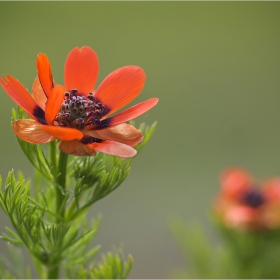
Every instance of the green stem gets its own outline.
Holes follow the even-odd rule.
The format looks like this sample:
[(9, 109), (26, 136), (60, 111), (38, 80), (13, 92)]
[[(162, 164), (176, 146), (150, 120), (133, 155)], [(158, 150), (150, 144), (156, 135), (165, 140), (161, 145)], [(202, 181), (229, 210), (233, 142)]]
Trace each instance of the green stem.
[(66, 221), (72, 220), (72, 214), (76, 208), (77, 206), (77, 204), (75, 200), (73, 200), (71, 205), (70, 206), (68, 211), (65, 217)]
[(56, 148), (57, 144), (56, 141), (52, 141), (51, 143), (50, 141), (50, 158), (52, 165), (53, 163), (54, 173), (58, 172), (57, 171), (57, 167), (56, 154)]
[(56, 196), (57, 194), (56, 204), (56, 208), (57, 212), (60, 216), (64, 218), (65, 214), (65, 203), (63, 203), (64, 198), (65, 194), (66, 186), (66, 172), (67, 166), (68, 154), (66, 154), (62, 152), (60, 152), (57, 174), (61, 174), (57, 177)]
[[(66, 183), (66, 175), (67, 165), (68, 155), (60, 151), (58, 163), (57, 167), (54, 163), (54, 169), (56, 176), (56, 212), (58, 215), (58, 217), (62, 217), (64, 220), (65, 214), (66, 205), (64, 201), (65, 197)], [(48, 279), (57, 279), (59, 278), (60, 270), (60, 261), (59, 256), (54, 266), (49, 267), (48, 272)], [(56, 163), (55, 159), (56, 159), (54, 152), (55, 151), (53, 147), (52, 146), (51, 152), (51, 156), (52, 160)], [(57, 223), (61, 223), (61, 218), (57, 218), (56, 221)]]
[(59, 267), (58, 265), (54, 267), (49, 269), (48, 274), (48, 279), (58, 279), (59, 277)]

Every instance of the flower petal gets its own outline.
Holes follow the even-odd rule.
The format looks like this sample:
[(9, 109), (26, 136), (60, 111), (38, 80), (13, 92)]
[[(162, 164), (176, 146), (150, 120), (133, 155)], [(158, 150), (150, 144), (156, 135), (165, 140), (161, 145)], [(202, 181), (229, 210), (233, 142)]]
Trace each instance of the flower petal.
[(107, 119), (103, 120), (94, 128), (99, 129), (117, 125), (133, 119), (141, 115), (152, 108), (153, 107), (158, 103), (158, 98), (152, 98), (143, 102), (133, 106), (125, 110), (114, 116)]
[(250, 229), (250, 228), (258, 226), (258, 214), (257, 210), (251, 207), (244, 205), (237, 205), (230, 207), (224, 214), (224, 221), (227, 226), (231, 228), (237, 228)]
[(64, 87), (59, 85), (56, 85), (52, 90), (49, 96), (46, 104), (45, 115), (47, 123), (51, 125), (53, 123), (54, 119), (59, 111), (64, 98), (65, 92)]
[(111, 114), (126, 105), (134, 99), (141, 91), (144, 85), (146, 77), (145, 73), (142, 68), (135, 66), (127, 66), (118, 69), (113, 72), (107, 76), (95, 92), (94, 96), (99, 102), (103, 103), (106, 107), (104, 112), (104, 116)]
[(94, 143), (86, 145), (88, 147), (95, 150), (99, 151), (103, 153), (108, 154), (115, 156), (126, 158), (132, 157), (136, 155), (137, 153), (137, 151), (131, 147), (129, 146), (118, 142), (110, 141), (109, 141), (106, 140), (99, 143)]
[(29, 93), (19, 81), (13, 77), (9, 75), (7, 75), (8, 79), (4, 76), (2, 76), (2, 80), (0, 77), (0, 83), (3, 88), (6, 92), (13, 100), (16, 103), (21, 107), (23, 108), (26, 113), (34, 119), (43, 124), (46, 124), (45, 115), (44, 111), (36, 102)]
[(45, 143), (55, 140), (56, 138), (49, 134), (45, 132), (42, 128), (43, 125), (32, 119), (22, 119), (16, 121), (12, 123), (12, 127), (16, 135), (24, 141), (36, 144)]
[(222, 195), (224, 197), (227, 199), (234, 200), (239, 200), (243, 193), (251, 189), (254, 182), (252, 176), (245, 170), (241, 168), (237, 168), (233, 167), (227, 169), (222, 173), (220, 178)]
[(78, 156), (94, 156), (96, 155), (96, 151), (95, 150), (90, 148), (76, 140), (72, 140), (74, 141), (61, 141), (59, 145), (59, 149), (63, 152), (67, 154), (70, 154)]
[(37, 75), (33, 83), (32, 88), (32, 92), (34, 100), (36, 101), (39, 106), (43, 109), (45, 109), (46, 104), (47, 100), (47, 98), (44, 92), (42, 87), (38, 76)]
[(116, 126), (101, 130), (85, 130), (82, 132), (86, 135), (89, 135), (93, 137), (105, 140), (107, 140), (119, 142), (133, 147), (139, 143), (143, 140), (143, 136), (142, 132), (134, 127), (134, 126), (127, 124), (124, 123)]
[(63, 127), (57, 126), (46, 125), (42, 126), (43, 130), (56, 138), (62, 140), (66, 141), (77, 140), (81, 140), (83, 137), (83, 133), (79, 130), (73, 128)]
[(264, 183), (263, 188), (263, 194), (265, 198), (265, 201), (269, 203), (274, 202), (280, 203), (280, 178), (278, 177), (274, 177), (276, 178), (272, 178)]
[(99, 69), (99, 65), (97, 56), (95, 52), (89, 47), (84, 46), (80, 49), (77, 47), (72, 50), (69, 54), (66, 60), (64, 71), (64, 79), (66, 90), (68, 91), (72, 89), (77, 89), (79, 93), (86, 96), (93, 91), (98, 75)]
[(46, 54), (43, 54), (41, 53), (37, 55), (36, 63), (38, 75), (40, 82), (46, 96), (49, 97), (49, 96), (54, 85), (53, 84), (52, 72), (50, 63), (48, 58)]

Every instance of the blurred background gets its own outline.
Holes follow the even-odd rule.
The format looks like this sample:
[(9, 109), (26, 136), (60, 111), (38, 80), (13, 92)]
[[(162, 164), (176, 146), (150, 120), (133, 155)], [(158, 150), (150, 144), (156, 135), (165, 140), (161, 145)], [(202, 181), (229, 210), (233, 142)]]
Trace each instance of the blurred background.
[[(120, 188), (91, 208), (91, 218), (102, 212), (103, 222), (95, 242), (102, 244), (102, 251), (106, 252), (114, 246), (123, 244), (125, 255), (132, 253), (135, 262), (129, 278), (168, 278), (172, 270), (183, 264), (183, 260), (173, 240), (168, 228), (169, 221), (180, 217), (187, 223), (195, 221), (204, 224), (218, 188), (218, 176), (221, 170), (234, 164), (248, 169), (260, 180), (280, 173), (280, 2), (0, 2), (1, 17), (0, 74), (9, 73), (18, 79), (30, 90), (36, 74), (35, 61), (37, 53), (46, 53), (51, 61), (54, 79), (59, 83), (63, 83), (63, 72), (65, 59), (71, 49), (87, 45), (93, 48), (98, 54), (100, 65), (98, 84), (114, 69), (127, 65), (137, 65), (143, 67), (148, 77), (143, 91), (131, 104), (135, 104), (151, 97), (157, 97), (161, 100), (154, 109), (137, 119), (137, 124), (158, 122), (156, 131), (149, 143), (133, 162), (130, 175)], [(31, 165), (24, 156), (11, 129), (11, 109), (16, 107), (12, 100), (0, 88), (1, 100), (0, 174), (5, 178), (9, 169), (21, 170), (31, 178), (33, 173)], [(0, 233), (8, 222), (1, 211)], [(3, 240), (0, 244), (0, 252), (7, 249)]]

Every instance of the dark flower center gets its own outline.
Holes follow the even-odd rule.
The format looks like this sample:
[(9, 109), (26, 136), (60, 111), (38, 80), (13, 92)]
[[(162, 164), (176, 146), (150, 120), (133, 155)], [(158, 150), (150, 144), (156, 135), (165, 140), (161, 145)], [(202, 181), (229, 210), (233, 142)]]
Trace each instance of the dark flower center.
[(253, 189), (255, 190), (251, 190), (245, 193), (242, 198), (242, 202), (249, 206), (254, 207), (252, 208), (257, 208), (261, 206), (265, 201), (264, 197), (263, 196), (259, 190)]
[(99, 123), (104, 111), (105, 107), (102, 103), (96, 101), (96, 100), (92, 93), (89, 93), (87, 97), (83, 96), (77, 95), (78, 91), (77, 89), (73, 89), (70, 91), (65, 93), (65, 96), (59, 112), (55, 118), (55, 122), (60, 126), (70, 127), (80, 129), (80, 130), (85, 128), (85, 126), (94, 126)]

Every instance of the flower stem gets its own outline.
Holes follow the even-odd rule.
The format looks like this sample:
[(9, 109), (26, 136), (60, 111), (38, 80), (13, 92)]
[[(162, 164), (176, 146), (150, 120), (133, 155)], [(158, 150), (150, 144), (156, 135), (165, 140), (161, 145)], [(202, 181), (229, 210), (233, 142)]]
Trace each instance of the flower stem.
[(62, 152), (60, 152), (58, 166), (57, 174), (58, 174), (57, 180), (56, 193), (57, 196), (56, 201), (56, 210), (59, 215), (64, 218), (65, 212), (65, 203), (63, 203), (64, 197), (65, 197), (66, 183), (66, 172), (67, 166), (68, 154), (66, 154)]
[[(64, 220), (65, 214), (66, 205), (64, 201), (65, 197), (66, 183), (66, 175), (67, 165), (68, 155), (62, 152), (60, 152), (59, 157), (58, 164), (56, 167), (56, 159), (55, 154), (52, 154), (55, 150), (52, 146), (51, 153), (51, 157), (53, 161), (54, 159), (54, 168), (56, 176), (56, 187), (55, 185), (56, 191), (56, 212), (58, 215), (58, 217), (62, 217)], [(53, 266), (49, 267), (48, 272), (48, 279), (57, 279), (59, 278), (60, 270), (60, 260), (58, 255), (58, 257), (55, 266)], [(61, 223), (61, 218), (57, 218), (55, 223)]]
[(48, 275), (48, 279), (58, 279), (59, 277), (59, 266), (56, 266), (54, 267), (50, 269), (49, 268)]
[(52, 165), (53, 163), (53, 167), (56, 173), (57, 170), (56, 151), (56, 145), (57, 145), (56, 141), (52, 141), (51, 143), (50, 141), (50, 158)]

